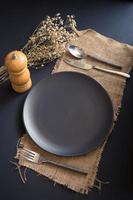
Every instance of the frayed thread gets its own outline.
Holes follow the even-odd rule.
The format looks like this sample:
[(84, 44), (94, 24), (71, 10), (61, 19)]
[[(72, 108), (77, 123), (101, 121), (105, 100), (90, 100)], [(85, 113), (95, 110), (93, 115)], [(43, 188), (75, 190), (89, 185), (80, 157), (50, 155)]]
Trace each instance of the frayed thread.
[(11, 164), (15, 165), (17, 170), (18, 170), (20, 178), (23, 184), (25, 184), (27, 180), (27, 174), (26, 176), (27, 168), (25, 168), (23, 174), (21, 168), (22, 166), (17, 163), (18, 162), (10, 161)]
[(97, 178), (95, 179), (96, 183), (94, 185), (95, 188), (98, 189), (98, 190), (101, 195), (102, 187), (103, 185), (111, 183), (108, 181), (102, 181)]

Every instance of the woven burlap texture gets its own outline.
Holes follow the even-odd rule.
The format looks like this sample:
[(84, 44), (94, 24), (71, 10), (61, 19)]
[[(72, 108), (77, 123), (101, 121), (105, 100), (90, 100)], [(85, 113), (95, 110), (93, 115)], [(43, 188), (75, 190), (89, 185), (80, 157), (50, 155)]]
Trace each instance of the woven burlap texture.
[[(18, 151), (16, 157), (19, 161), (19, 165), (27, 167), (35, 171), (40, 174), (45, 176), (57, 183), (61, 184), (77, 192), (86, 193), (93, 188), (96, 178), (99, 163), (106, 141), (105, 143), (86, 155), (73, 157), (62, 157), (54, 155), (43, 150), (37, 146), (26, 133), (21, 139), (20, 143), (25, 147), (37, 152), (46, 157), (57, 161), (58, 162), (66, 163), (80, 168), (88, 171), (88, 175), (85, 175), (55, 166), (48, 164), (44, 164), (38, 165), (22, 159), (19, 160)], [(108, 69), (116, 69), (108, 64), (103, 63), (97, 60), (92, 58), (92, 56), (99, 56), (102, 60), (102, 58), (113, 64), (117, 64), (122, 66), (122, 71), (129, 72), (132, 66), (133, 60), (133, 47), (129, 45), (118, 42), (110, 38), (104, 36), (98, 33), (91, 29), (88, 29), (83, 31), (79, 31), (77, 39), (71, 43), (82, 48), (91, 56), (81, 60), (81, 62), (85, 62), (90, 64), (99, 66), (104, 67)], [(114, 121), (116, 121), (121, 105), (124, 87), (126, 82), (125, 78), (96, 70), (97, 69), (92, 69), (88, 71), (83, 70), (72, 67), (64, 63), (63, 59), (67, 57), (68, 58), (75, 59), (66, 52), (57, 62), (53, 71), (53, 73), (56, 73), (64, 71), (73, 71), (83, 73), (94, 78), (96, 80), (103, 86), (108, 93), (112, 101), (114, 110)]]

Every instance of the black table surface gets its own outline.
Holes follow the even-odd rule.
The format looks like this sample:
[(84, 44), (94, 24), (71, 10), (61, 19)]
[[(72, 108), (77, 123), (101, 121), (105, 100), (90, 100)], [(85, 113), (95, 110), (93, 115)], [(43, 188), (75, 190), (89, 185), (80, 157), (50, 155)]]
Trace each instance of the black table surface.
[[(94, 200), (133, 199), (133, 148), (133, 125), (132, 120), (133, 108), (132, 104), (133, 100), (133, 75), (131, 71), (131, 78), (127, 83), (124, 93), (122, 104), (122, 106), (118, 120), (105, 148), (99, 167), (97, 177), (103, 181), (109, 181), (110, 183), (102, 186), (100, 194), (95, 187), (88, 195), (82, 195), (69, 190), (64, 187), (57, 184), (54, 186), (53, 182), (48, 180), (45, 178), (28, 169), (27, 174), (28, 181), (25, 185), (21, 181), (18, 172), (10, 162), (15, 154), (16, 150), (16, 145), (18, 140), (24, 131), (22, 116), (23, 103), (28, 93), (20, 94), (15, 93), (11, 88), (9, 81), (0, 86), (0, 158), (0, 200), (7, 200), (11, 199), (16, 200), (27, 200), (58, 199), (81, 200), (89, 199)], [(92, 28), (105, 35), (124, 43), (133, 44), (133, 2), (124, 0), (102, 0), (98, 1), (94, 0), (90, 0), (86, 1), (82, 0), (77, 1), (69, 0), (65, 1), (61, 0), (53, 1), (40, 0), (36, 1), (20, 1), (0, 2), (0, 65), (3, 65), (5, 53), (15, 49), (19, 49), (23, 46), (34, 29), (46, 15), (53, 15), (60, 12), (64, 18), (68, 14), (75, 14), (77, 22), (78, 29)], [(34, 85), (40, 80), (50, 74), (55, 63), (50, 63), (44, 68), (37, 71), (35, 70), (31, 70), (31, 74)]]

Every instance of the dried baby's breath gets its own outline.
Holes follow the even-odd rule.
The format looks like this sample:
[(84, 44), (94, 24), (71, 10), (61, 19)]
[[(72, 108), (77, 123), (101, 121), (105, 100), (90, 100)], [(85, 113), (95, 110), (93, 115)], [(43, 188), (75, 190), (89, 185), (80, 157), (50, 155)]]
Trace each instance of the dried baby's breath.
[(40, 66), (40, 67), (44, 66), (44, 64), (53, 60), (60, 57), (65, 50), (66, 45), (70, 40), (75, 38), (77, 29), (76, 28), (76, 23), (75, 19), (73, 15), (67, 15), (65, 22), (61, 17), (60, 12), (53, 17), (47, 16), (45, 20), (43, 20), (39, 26), (37, 28), (29, 39), (27, 43), (22, 50), (27, 56), (28, 60), (28, 63), (29, 67), (36, 67)]
[[(47, 63), (54, 60), (54, 59), (58, 58), (62, 55), (65, 50), (66, 44), (70, 42), (70, 40), (75, 39), (77, 34), (76, 23), (75, 19), (73, 15), (67, 15), (66, 20), (62, 20), (60, 13), (58, 13), (53, 17), (47, 16), (45, 20), (43, 20), (35, 30), (24, 47), (21, 50), (26, 54), (28, 61), (28, 67), (32, 67), (36, 68), (45, 66), (45, 63)], [(0, 85), (4, 82), (9, 78), (8, 74), (7, 69), (5, 66), (1, 66), (3, 67), (0, 67)]]

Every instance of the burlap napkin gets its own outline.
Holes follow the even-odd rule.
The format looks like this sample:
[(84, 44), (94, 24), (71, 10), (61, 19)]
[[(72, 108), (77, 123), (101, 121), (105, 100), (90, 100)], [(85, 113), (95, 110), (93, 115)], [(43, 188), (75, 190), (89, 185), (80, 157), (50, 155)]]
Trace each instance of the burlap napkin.
[[(47, 164), (38, 165), (32, 163), (25, 160), (19, 159), (18, 151), (16, 157), (19, 160), (19, 165), (27, 167), (51, 179), (57, 183), (61, 184), (77, 192), (83, 193), (87, 193), (94, 185), (96, 179), (96, 175), (98, 168), (98, 166), (105, 143), (86, 155), (73, 157), (64, 157), (56, 156), (40, 149), (32, 140), (26, 133), (21, 139), (20, 144), (34, 151), (36, 151), (42, 155), (51, 159), (55, 160), (59, 162), (70, 164), (72, 165), (88, 171), (88, 175), (83, 175), (79, 173), (73, 172), (62, 168)], [(132, 66), (133, 60), (133, 47), (129, 45), (120, 43), (110, 38), (108, 38), (88, 28), (87, 30), (79, 32), (79, 36), (76, 41), (71, 42), (81, 47), (89, 54), (93, 56), (99, 56), (100, 58), (119, 65), (123, 66), (122, 71), (129, 72)], [(114, 120), (116, 120), (121, 104), (122, 97), (124, 88), (126, 81), (126, 79), (122, 77), (103, 72), (93, 69), (89, 71), (85, 71), (81, 69), (77, 69), (70, 66), (63, 62), (64, 57), (72, 57), (67, 53), (65, 53), (62, 58), (58, 60), (53, 72), (54, 73), (65, 71), (76, 71), (87, 75), (92, 77), (98, 81), (106, 90), (109, 94), (112, 100), (114, 109), (115, 117), (114, 115)], [(80, 62), (86, 62), (95, 65), (101, 66), (110, 69), (116, 69), (108, 64), (103, 63), (92, 58), (88, 57), (87, 59), (84, 59)]]

